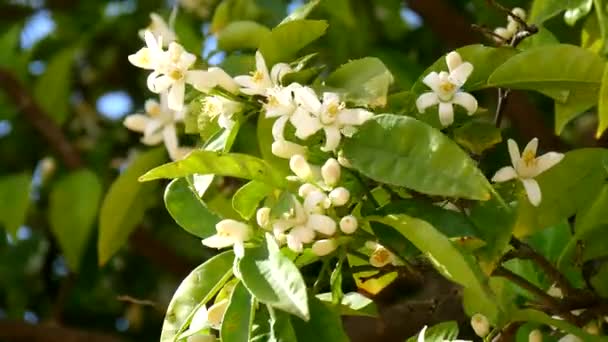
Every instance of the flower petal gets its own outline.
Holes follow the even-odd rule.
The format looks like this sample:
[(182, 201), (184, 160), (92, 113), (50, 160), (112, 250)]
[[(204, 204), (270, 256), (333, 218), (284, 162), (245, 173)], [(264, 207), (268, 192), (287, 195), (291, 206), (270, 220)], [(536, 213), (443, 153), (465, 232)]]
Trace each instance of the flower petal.
[(275, 141), (281, 141), (285, 140), (284, 137), (284, 132), (285, 126), (290, 117), (286, 116), (281, 116), (273, 123), (272, 130), (272, 135)]
[(425, 334), (427, 329), (427, 325), (425, 325), (419, 333), (417, 338), (417, 342), (425, 342)]
[(326, 140), (325, 145), (320, 149), (325, 152), (334, 151), (335, 151), (339, 144), (341, 139), (341, 134), (339, 129), (337, 126), (333, 125), (334, 126), (325, 126), (324, 129)]
[(241, 92), (248, 95), (256, 95), (260, 94), (257, 84), (253, 79), (253, 77), (246, 75), (240, 75), (242, 76), (237, 76), (233, 79), (240, 87), (241, 85)]
[(273, 142), (271, 148), (272, 153), (276, 156), (285, 159), (289, 159), (293, 156), (298, 154), (305, 155), (307, 151), (306, 147), (300, 145), (289, 141), (283, 140), (278, 140)]
[(498, 170), (492, 178), (492, 182), (503, 182), (508, 181), (512, 179), (517, 178), (517, 174), (514, 168), (510, 166), (506, 166)]
[(302, 108), (298, 108), (289, 118), (292, 125), (296, 128), (295, 135), (300, 139), (306, 139), (322, 128), (321, 124), (318, 118), (311, 115), (309, 112)]
[(335, 221), (331, 217), (323, 215), (317, 214), (310, 214), (308, 220), (307, 225), (311, 228), (320, 233), (328, 236), (332, 236), (336, 231), (337, 225)]
[(321, 109), (321, 103), (318, 98), (314, 90), (309, 87), (302, 87), (294, 90), (294, 98), (297, 104), (301, 106), (306, 110), (314, 115), (318, 115)]
[(446, 55), (446, 63), (450, 72), (450, 73), (463, 63), (462, 59), (459, 53), (455, 51), (452, 51)]
[(339, 112), (337, 118), (338, 123), (342, 126), (347, 125), (360, 125), (372, 118), (374, 114), (366, 110), (358, 108), (352, 109), (344, 109)]
[(212, 235), (212, 236), (202, 240), (202, 244), (206, 246), (211, 248), (215, 248), (219, 249), (231, 246), (235, 243), (233, 239), (229, 237), (216, 235)]
[(523, 183), (528, 198), (530, 202), (533, 206), (537, 206), (540, 204), (541, 200), (541, 191), (538, 183), (535, 179), (529, 178), (527, 179), (521, 179), (522, 185)]
[(135, 66), (140, 68), (149, 70), (154, 69), (154, 61), (150, 49), (144, 47), (139, 50), (134, 54), (129, 55), (128, 58), (129, 62)]
[(549, 169), (554, 166), (562, 160), (564, 156), (564, 154), (555, 152), (549, 152), (537, 158), (537, 165), (536, 167), (537, 175)]
[(266, 82), (270, 80), (270, 77), (268, 69), (265, 61), (263, 56), (259, 50), (257, 50), (255, 55), (256, 65), (256, 70), (262, 73), (264, 81), (263, 83), (268, 83)]
[(281, 80), (282, 80), (283, 76), (293, 71), (291, 67), (286, 63), (278, 63), (273, 66), (271, 70), (270, 75), (272, 82), (276, 85), (280, 84)]
[(184, 96), (185, 90), (185, 81), (178, 81), (173, 84), (169, 90), (168, 99), (168, 107), (173, 110), (178, 111), (183, 109)]
[(462, 86), (467, 80), (473, 71), (474, 68), (472, 64), (467, 62), (461, 63), (458, 67), (451, 71), (449, 75), (450, 81), (452, 81), (459, 86)]
[(163, 141), (163, 136), (162, 131), (158, 131), (148, 134), (144, 134), (140, 141), (144, 144), (150, 146), (152, 146), (157, 145)]
[(417, 108), (419, 112), (420, 113), (424, 113), (425, 109), (427, 108), (435, 105), (439, 103), (439, 99), (436, 93), (432, 92), (428, 92), (422, 94), (417, 98), (416, 103)]
[(476, 99), (471, 94), (464, 92), (457, 92), (453, 97), (453, 103), (457, 104), (466, 109), (468, 114), (470, 115), (474, 114), (477, 110), (478, 107), (478, 103)]
[(234, 94), (238, 93), (239, 88), (238, 85), (231, 76), (222, 69), (217, 67), (211, 67), (207, 69), (211, 79), (215, 80), (216, 84), (228, 91)]
[(167, 124), (162, 131), (163, 135), (163, 139), (167, 150), (172, 160), (176, 160), (179, 152), (178, 149), (178, 140), (177, 135), (174, 124)]
[(127, 116), (123, 122), (123, 125), (129, 129), (133, 131), (140, 132), (144, 132), (144, 131), (150, 120), (151, 119), (147, 116), (142, 114), (134, 114)]
[[(173, 79), (166, 75), (162, 75), (153, 79), (151, 82), (152, 87), (150, 87), (151, 92), (159, 93), (163, 92), (176, 83)], [(153, 72), (150, 76), (154, 74)]]
[(525, 147), (523, 151), (522, 150), (522, 155), (526, 156), (524, 155), (530, 154), (534, 156), (536, 155), (538, 147), (538, 138), (533, 138)]
[(517, 166), (521, 158), (521, 157), (517, 143), (512, 139), (508, 139), (508, 149), (511, 161), (511, 162), (514, 167)]
[(438, 92), (439, 88), (441, 82), (438, 73), (433, 71), (423, 78), (422, 82), (430, 88), (436, 93)]
[(443, 127), (446, 127), (453, 123), (454, 119), (454, 116), (453, 107), (452, 103), (444, 102), (440, 102), (439, 105), (439, 119)]

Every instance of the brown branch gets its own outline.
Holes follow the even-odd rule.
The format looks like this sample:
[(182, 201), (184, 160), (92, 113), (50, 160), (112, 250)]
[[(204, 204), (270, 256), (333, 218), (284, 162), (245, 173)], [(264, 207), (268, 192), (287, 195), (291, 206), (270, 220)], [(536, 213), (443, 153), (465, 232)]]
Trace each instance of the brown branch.
[(120, 342), (124, 340), (113, 335), (88, 331), (77, 329), (46, 324), (41, 324), (33, 325), (21, 321), (7, 320), (0, 320), (0, 340), (7, 342), (86, 342)]

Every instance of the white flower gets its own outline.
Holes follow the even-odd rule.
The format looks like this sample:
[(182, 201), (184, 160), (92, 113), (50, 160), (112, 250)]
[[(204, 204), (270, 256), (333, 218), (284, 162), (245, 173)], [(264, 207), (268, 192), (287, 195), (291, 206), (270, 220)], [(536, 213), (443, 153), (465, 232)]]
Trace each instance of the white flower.
[(329, 198), (334, 206), (342, 206), (346, 204), (349, 200), (350, 198), (350, 193), (347, 188), (342, 187), (338, 187), (330, 192), (329, 194)]
[(556, 152), (550, 152), (538, 157), (536, 155), (538, 144), (538, 139), (534, 138), (526, 145), (520, 157), (519, 147), (513, 139), (508, 139), (508, 148), (511, 160), (513, 166), (504, 167), (498, 170), (491, 180), (494, 182), (504, 182), (516, 178), (520, 180), (524, 186), (528, 198), (532, 205), (537, 206), (541, 203), (541, 191), (537, 182), (534, 178), (543, 172), (549, 169), (561, 161), (564, 155)]
[(204, 334), (206, 335), (192, 335), (187, 338), (187, 342), (216, 342), (217, 340), (218, 339), (214, 336), (212, 335), (208, 335)]
[(567, 334), (558, 340), (558, 342), (583, 342), (583, 340), (576, 336), (572, 334)]
[(219, 95), (204, 97), (202, 111), (212, 119), (217, 118), (219, 126), (226, 129), (230, 129), (234, 124), (232, 117), (234, 114), (242, 110), (243, 106), (240, 102), (234, 101)]
[(320, 168), (317, 166), (309, 164), (304, 156), (300, 154), (296, 154), (291, 157), (289, 163), (290, 168), (293, 173), (301, 180), (307, 181), (308, 180), (314, 180), (320, 178)]
[(321, 174), (324, 182), (327, 186), (332, 187), (336, 185), (339, 182), (341, 174), (341, 169), (340, 165), (337, 160), (333, 158), (329, 158), (324, 164), (321, 168)]
[[(502, 42), (500, 39), (496, 39), (497, 42), (501, 43), (510, 41), (520, 29), (520, 23), (509, 15), (507, 16), (508, 22), (507, 27), (499, 27), (494, 30), (494, 33), (498, 36), (502, 38)], [(517, 16), (524, 21), (526, 18), (526, 12), (521, 8), (513, 8), (512, 13)]]
[(179, 148), (178, 139), (175, 126), (176, 122), (183, 120), (184, 113), (181, 111), (175, 111), (168, 108), (167, 101), (167, 94), (163, 92), (160, 96), (160, 103), (152, 99), (148, 99), (145, 103), (145, 113), (138, 113), (127, 116), (123, 123), (128, 128), (134, 131), (144, 133), (141, 142), (147, 145), (156, 145), (163, 141), (170, 156), (174, 161), (184, 156), (183, 150)]
[(308, 243), (314, 241), (315, 233), (313, 229), (308, 226), (297, 226), (288, 233), (286, 237), (287, 244), (290, 249), (295, 252), (300, 253), (303, 251), (303, 244)]
[(285, 141), (284, 134), (285, 126), (297, 107), (295, 102), (293, 93), (295, 89), (301, 87), (298, 83), (293, 83), (286, 87), (277, 86), (267, 89), (267, 100), (263, 107), (265, 111), (265, 116), (268, 118), (277, 118), (273, 124), (272, 130), (272, 134), (275, 141)]
[(323, 192), (318, 190), (313, 190), (306, 195), (304, 199), (303, 207), (307, 213), (323, 214), (331, 205), (332, 204), (330, 200), (327, 195)]
[(268, 207), (263, 207), (259, 209), (258, 209), (256, 213), (256, 221), (259, 226), (263, 228), (265, 228), (269, 225), (270, 221), (270, 217), (271, 209)]
[(542, 342), (543, 340), (543, 336), (540, 330), (536, 329), (534, 329), (529, 333), (528, 340), (530, 342)]
[(358, 227), (358, 222), (357, 220), (353, 215), (343, 216), (339, 223), (340, 230), (344, 233), (347, 234), (352, 234), (356, 231)]
[(256, 51), (255, 60), (256, 58), (256, 71), (253, 72), (251, 76), (246, 75), (238, 76), (234, 79), (241, 87), (241, 92), (248, 95), (259, 95), (266, 96), (268, 89), (280, 84), (282, 77), (293, 70), (285, 63), (279, 63), (273, 66), (271, 72), (269, 72), (264, 59), (260, 51)]
[[(417, 338), (417, 342), (426, 342), (425, 335), (426, 331), (428, 327), (425, 325), (419, 333)], [(472, 341), (462, 340), (452, 340), (451, 342), (470, 342)], [(449, 340), (443, 340), (443, 342), (449, 342), (451, 341)]]
[(208, 322), (212, 328), (216, 329), (220, 329), (223, 318), (229, 303), (229, 299), (225, 298), (220, 301), (215, 303), (209, 308), (207, 312), (208, 318)]
[(206, 246), (219, 249), (231, 246), (234, 246), (235, 255), (241, 258), (244, 254), (244, 242), (250, 239), (252, 234), (252, 231), (250, 226), (244, 223), (230, 219), (226, 219), (217, 223), (215, 227), (217, 232), (216, 234), (203, 240), (202, 243)]
[(344, 102), (340, 101), (339, 95), (335, 93), (327, 92), (323, 94), (323, 100), (320, 101), (314, 91), (308, 87), (301, 87), (294, 90), (295, 101), (299, 106), (291, 116), (290, 121), (296, 129), (295, 134), (299, 139), (306, 139), (323, 128), (326, 138), (325, 146), (321, 148), (324, 151), (335, 151), (339, 144), (341, 139), (341, 135), (350, 135), (354, 132), (354, 127), (362, 124), (373, 116), (373, 113), (360, 108), (350, 109), (345, 108)]
[(449, 72), (432, 72), (425, 77), (422, 82), (433, 90), (429, 92), (420, 95), (415, 102), (419, 112), (422, 113), (429, 107), (439, 104), (438, 112), (441, 124), (445, 127), (453, 123), (454, 117), (453, 103), (466, 109), (468, 114), (471, 115), (476, 111), (478, 106), (477, 101), (472, 95), (460, 90), (473, 71), (473, 65), (467, 62), (463, 62), (461, 57), (457, 52), (453, 51), (446, 56), (446, 60)]
[(482, 337), (482, 338), (489, 334), (490, 328), (490, 324), (488, 319), (484, 315), (477, 313), (471, 317), (471, 325), (477, 336)]
[(162, 37), (162, 41), (165, 47), (172, 42), (177, 41), (177, 37), (175, 33), (164, 20), (161, 16), (155, 13), (150, 13), (150, 17), (151, 21), (148, 27), (138, 31), (139, 35), (143, 40), (146, 31), (150, 31), (154, 36), (157, 40)]
[(329, 254), (333, 252), (337, 247), (336, 241), (333, 239), (322, 239), (314, 242), (311, 248), (313, 253), (318, 256), (324, 256)]
[(306, 147), (289, 141), (283, 140), (277, 140), (272, 143), (271, 148), (272, 153), (276, 156), (285, 159), (289, 159), (296, 155), (304, 155), (308, 152)]
[(366, 247), (373, 250), (370, 256), (369, 262), (371, 266), (380, 268), (385, 266), (389, 264), (398, 265), (399, 263), (398, 258), (391, 252), (387, 248), (380, 244), (373, 241), (367, 241), (365, 244)]
[(298, 195), (303, 198), (305, 198), (313, 191), (318, 191), (318, 189), (315, 185), (308, 183), (304, 183), (306, 184), (301, 185), (298, 190)]
[(273, 224), (273, 231), (276, 236), (290, 229), (286, 238), (288, 247), (296, 252), (301, 252), (303, 248), (303, 244), (313, 242), (315, 237), (315, 232), (330, 236), (334, 234), (336, 230), (336, 222), (330, 217), (323, 214), (323, 208), (327, 206), (324, 202), (324, 198), (313, 192), (306, 197), (304, 206), (298, 201), (295, 202), (294, 212), (287, 218), (276, 220)]

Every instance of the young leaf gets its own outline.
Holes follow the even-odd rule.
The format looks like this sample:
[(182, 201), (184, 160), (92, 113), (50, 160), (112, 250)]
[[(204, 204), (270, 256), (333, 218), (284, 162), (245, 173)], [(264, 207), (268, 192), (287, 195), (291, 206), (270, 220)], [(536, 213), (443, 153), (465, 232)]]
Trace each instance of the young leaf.
[(151, 195), (154, 189), (154, 184), (143, 184), (138, 181), (138, 177), (151, 168), (163, 162), (166, 158), (166, 154), (163, 148), (156, 148), (139, 155), (113, 183), (106, 194), (101, 207), (99, 218), (98, 256), (100, 265), (105, 264), (110, 258), (126, 241), (130, 233), (134, 230), (141, 220), (148, 204), (144, 199)]
[(293, 12), (283, 19), (279, 25), (283, 25), (284, 24), (292, 21), (305, 19), (315, 7), (319, 4), (320, 0), (312, 0), (307, 3), (301, 6), (295, 10)]
[(608, 67), (604, 69), (600, 91), (599, 98), (598, 110), (599, 122), (596, 134), (596, 138), (599, 139), (608, 126)]
[(218, 33), (218, 48), (227, 52), (243, 49), (257, 49), (261, 41), (263, 41), (270, 32), (268, 28), (254, 21), (234, 21), (229, 24)]
[(343, 328), (341, 319), (335, 307), (331, 306), (325, 304), (315, 297), (311, 297), (308, 302), (310, 309), (310, 320), (304, 321), (294, 316), (291, 321), (297, 337), (298, 341), (333, 342), (347, 342), (349, 340)]
[(336, 88), (336, 91), (344, 93), (343, 99), (354, 104), (356, 106), (363, 106), (382, 107), (386, 105), (388, 89), (393, 80), (393, 76), (380, 59), (372, 57), (367, 57), (361, 59), (350, 61), (339, 68), (327, 77), (325, 85), (332, 88)]
[(50, 193), (49, 204), (49, 224), (54, 235), (57, 239), (67, 263), (71, 270), (77, 272), (79, 268), (81, 259), (89, 241), (97, 214), (102, 193), (102, 186), (96, 174), (89, 170), (79, 170), (67, 175), (55, 183)]
[(7, 175), (0, 178), (0, 225), (3, 226), (10, 235), (15, 236), (19, 227), (24, 223), (26, 216), (30, 200), (30, 193), (31, 175), (25, 173), (19, 174)]
[(286, 182), (285, 177), (263, 160), (249, 155), (233, 153), (221, 153), (203, 150), (195, 150), (186, 156), (184, 159), (159, 166), (149, 171), (139, 178), (143, 182), (164, 178), (176, 178), (183, 177), (195, 174), (211, 174), (241, 178), (259, 181), (263, 183), (281, 188), (285, 186)]
[(232, 199), (232, 206), (244, 219), (249, 220), (255, 213), (260, 202), (272, 192), (274, 188), (264, 183), (253, 180), (241, 187), (234, 195)]
[(190, 184), (186, 178), (179, 178), (172, 181), (167, 187), (164, 194), (164, 200), (166, 208), (175, 221), (185, 230), (194, 235), (201, 238), (206, 238), (216, 233), (215, 224), (219, 222), (221, 218), (209, 209), (199, 195), (193, 185)]
[(269, 68), (279, 62), (288, 62), (292, 60), (297, 56), (297, 52), (323, 35), (329, 25), (324, 21), (320, 20), (293, 20), (276, 27), (260, 42), (259, 49), (263, 56)]
[(223, 317), (220, 332), (220, 337), (223, 342), (249, 342), (251, 335), (251, 326), (253, 319), (254, 310), (253, 303), (253, 298), (240, 281), (234, 289), (230, 298), (230, 301)]
[[(447, 321), (435, 325), (429, 328), (425, 331), (424, 338), (424, 342), (439, 342), (450, 341), (455, 340), (458, 336), (459, 330), (457, 321)], [(414, 335), (406, 340), (406, 342), (414, 342), (418, 341), (419, 334)]]
[(72, 67), (74, 60), (76, 49), (72, 47), (68, 47), (53, 56), (44, 72), (37, 81), (34, 87), (34, 95), (40, 106), (53, 118), (56, 123), (61, 124), (67, 119), (69, 112), (69, 106), (72, 76)]
[(193, 270), (182, 282), (179, 286), (169, 304), (163, 324), (160, 339), (161, 342), (173, 342), (178, 335), (185, 330), (198, 306), (203, 305), (215, 295), (232, 274), (232, 268), (234, 256), (233, 251), (228, 251), (215, 256)]
[(307, 302), (307, 298), (306, 285), (297, 267), (285, 256), (280, 251), (273, 237), (268, 236), (266, 239), (266, 244), (256, 249), (248, 249), (243, 257), (238, 264), (238, 268), (244, 284), (257, 300), (261, 302), (295, 315), (305, 320), (310, 318), (309, 310)]
[(489, 200), (491, 187), (486, 178), (476, 166), (473, 160), (450, 139), (437, 130), (419, 121), (409, 117), (385, 114), (377, 116), (362, 125), (359, 130), (352, 138), (345, 141), (344, 153), (355, 169), (374, 180), (391, 185), (403, 186), (426, 194), (482, 200)]

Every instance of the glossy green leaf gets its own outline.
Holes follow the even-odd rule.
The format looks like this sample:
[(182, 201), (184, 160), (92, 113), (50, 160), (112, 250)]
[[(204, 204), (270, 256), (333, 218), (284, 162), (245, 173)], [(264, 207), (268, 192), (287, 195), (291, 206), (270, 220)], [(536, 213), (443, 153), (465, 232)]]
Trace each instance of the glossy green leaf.
[(599, 54), (603, 46), (602, 37), (597, 16), (591, 15), (586, 19), (581, 32), (581, 47), (586, 49), (594, 53)]
[(264, 183), (253, 180), (241, 187), (234, 195), (232, 199), (232, 206), (245, 220), (249, 220), (255, 213), (260, 202), (272, 192), (274, 188)]
[[(457, 322), (453, 321), (447, 321), (435, 325), (427, 329), (424, 336), (424, 342), (439, 342), (450, 341), (455, 340), (458, 336), (459, 330)], [(406, 342), (414, 342), (418, 341), (419, 333), (414, 336), (408, 338)]]
[(44, 73), (40, 77), (35, 84), (34, 89), (34, 95), (38, 103), (56, 123), (61, 124), (67, 119), (69, 112), (70, 95), (72, 80), (72, 66), (75, 60), (76, 48), (68, 47), (53, 56), (49, 62)]
[(568, 123), (575, 118), (597, 104), (598, 100), (598, 88), (594, 87), (586, 87), (582, 89), (577, 89), (570, 91), (566, 100), (562, 102), (555, 100), (555, 133), (560, 134)]
[(164, 198), (165, 205), (168, 211), (173, 218), (183, 229), (196, 236), (202, 238), (206, 238), (216, 233), (215, 224), (219, 222), (221, 218), (209, 209), (197, 192), (193, 184), (189, 184), (189, 181), (185, 178), (174, 179), (165, 189)]
[(529, 18), (529, 22), (535, 24), (539, 24), (555, 16), (561, 12), (567, 9), (579, 7), (581, 3), (583, 3), (588, 0), (535, 0), (532, 5), (530, 12)]
[(310, 320), (304, 321), (296, 317), (291, 319), (298, 341), (333, 342), (348, 342), (349, 340), (342, 326), (342, 321), (338, 313), (336, 308), (328, 306), (315, 297), (311, 297), (308, 302), (310, 309)]
[(15, 64), (18, 54), (18, 50), (20, 35), (22, 31), (23, 27), (20, 25), (12, 25), (1, 34), (0, 35), (0, 48), (3, 52), (0, 56), (0, 66), (11, 68), (15, 68)]
[(157, 148), (138, 155), (118, 178), (113, 182), (105, 196), (101, 208), (99, 218), (98, 257), (100, 266), (105, 264), (114, 253), (118, 251), (127, 240), (130, 233), (135, 229), (142, 219), (148, 204), (147, 198), (153, 194), (155, 188), (153, 184), (141, 184), (137, 179), (148, 170), (166, 160), (166, 154), (163, 148)]
[(281, 21), (280, 25), (296, 20), (299, 20), (304, 19), (310, 14), (320, 2), (320, 0), (312, 0), (307, 3), (299, 7)]
[(19, 227), (24, 223), (26, 216), (30, 200), (31, 175), (25, 173), (17, 174), (7, 175), (0, 178), (0, 225), (5, 228), (10, 235), (15, 236)]
[(229, 304), (223, 317), (220, 332), (220, 337), (223, 342), (249, 342), (251, 337), (251, 331), (254, 311), (252, 296), (241, 282), (239, 282), (234, 289), (231, 295)]
[(327, 22), (320, 20), (294, 20), (283, 24), (273, 29), (270, 34), (263, 39), (260, 44), (259, 50), (265, 58), (266, 64), (270, 67), (279, 62), (290, 62), (295, 58), (300, 50), (320, 37), (324, 34), (328, 26)]
[(393, 77), (391, 73), (379, 58), (372, 57), (363, 58), (351, 61), (341, 66), (326, 78), (325, 85), (332, 88), (336, 88), (336, 91), (343, 93), (343, 99), (357, 106), (363, 106), (382, 107), (386, 105), (387, 101), (387, 95), (389, 87), (393, 81)]
[(254, 296), (259, 301), (307, 320), (310, 318), (309, 310), (307, 302), (307, 297), (306, 285), (297, 267), (285, 256), (280, 251), (273, 237), (268, 236), (266, 239), (266, 244), (256, 249), (248, 249), (238, 265), (239, 270), (244, 284)]
[(409, 117), (386, 114), (377, 116), (363, 124), (355, 135), (344, 142), (344, 154), (351, 162), (354, 168), (373, 180), (392, 185), (403, 186), (426, 194), (482, 200), (490, 199), (491, 187), (486, 178), (476, 166), (474, 161), (450, 139), (437, 130), (424, 123)]
[(454, 130), (454, 141), (468, 150), (477, 155), (481, 155), (486, 150), (494, 146), (502, 141), (501, 130), (490, 123), (470, 121)]
[(186, 156), (184, 159), (159, 166), (149, 171), (139, 178), (142, 182), (164, 178), (176, 178), (183, 177), (195, 174), (210, 174), (256, 180), (277, 187), (284, 187), (286, 183), (285, 177), (263, 160), (249, 155), (233, 153), (224, 153), (202, 150), (195, 150)]
[(234, 256), (233, 251), (227, 251), (212, 258), (196, 268), (184, 279), (175, 292), (168, 307), (163, 324), (160, 339), (161, 342), (173, 342), (177, 336), (186, 329), (199, 305), (203, 305), (211, 299), (220, 289), (232, 274), (232, 268)]
[(89, 170), (80, 170), (69, 174), (62, 178), (53, 185), (49, 199), (49, 225), (60, 246), (67, 263), (71, 270), (77, 272), (79, 268), (81, 259), (90, 239), (102, 195), (102, 186), (96, 174)]
[(257, 49), (261, 41), (265, 39), (270, 33), (270, 29), (254, 21), (235, 21), (230, 23), (220, 31), (217, 38), (218, 40), (218, 48), (227, 52), (243, 49)]
[(600, 31), (602, 45), (600, 50), (603, 55), (608, 54), (608, 43), (605, 42), (608, 38), (608, 3), (604, 0), (594, 0), (594, 6), (598, 21), (598, 24)]
[(559, 40), (558, 40), (553, 33), (546, 28), (542, 26), (540, 26), (537, 33), (523, 40), (517, 47), (520, 50), (526, 50), (543, 46), (559, 44)]
[(605, 341), (604, 337), (591, 335), (584, 331), (584, 330), (573, 325), (564, 320), (551, 318), (550, 316), (543, 312), (532, 309), (522, 309), (514, 312), (511, 317), (512, 321), (531, 322), (535, 322), (554, 327), (565, 332), (575, 335), (583, 339), (583, 341), (596, 342)]
[(605, 68), (602, 79), (602, 82), (599, 95), (598, 114), (599, 118), (599, 122), (595, 137), (599, 139), (608, 126), (608, 68)]
[(286, 313), (281, 311), (277, 311), (268, 305), (268, 309), (270, 313), (270, 321), (271, 329), (269, 342), (296, 342), (298, 341), (296, 337), (294, 329), (291, 323), (290, 316)]
[[(357, 316), (378, 317), (378, 310), (373, 300), (368, 298), (357, 292), (351, 292), (344, 295), (339, 306), (340, 312), (341, 315), (350, 316)], [(333, 302), (332, 297), (332, 293), (322, 293), (315, 296), (318, 297), (317, 298), (329, 304)]]

